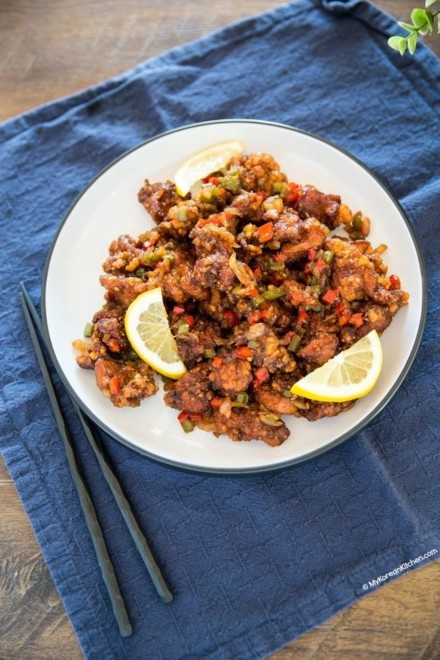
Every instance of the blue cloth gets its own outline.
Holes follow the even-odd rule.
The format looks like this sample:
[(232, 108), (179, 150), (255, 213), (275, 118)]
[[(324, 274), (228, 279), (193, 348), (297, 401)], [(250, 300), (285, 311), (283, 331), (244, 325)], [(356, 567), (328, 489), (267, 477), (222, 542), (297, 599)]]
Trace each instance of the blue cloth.
[[(439, 202), (438, 86), (440, 65), (433, 53), (421, 45), (414, 56), (399, 57), (386, 43), (396, 23), (369, 3), (301, 0), (232, 26), (146, 62), (119, 77), (6, 122), (0, 128), (1, 261), (3, 346), (0, 357), (2, 387), (1, 406), (3, 454), (87, 659), (263, 658), (376, 588), (373, 580), (393, 571), (395, 576), (436, 558), (436, 553), (416, 563), (409, 562), (440, 549), (439, 336), (439, 232), (435, 225)], [(427, 324), (421, 348), (406, 380), (391, 402), (363, 431), (344, 444), (307, 463), (274, 473), (243, 477), (196, 475), (152, 462), (104, 435), (102, 441), (176, 597), (172, 605), (161, 604), (58, 380), (58, 388), (74, 437), (81, 465), (93, 495), (134, 628), (134, 635), (122, 640), (116, 626), (18, 302), (18, 281), (24, 277), (33, 298), (38, 301), (45, 258), (57, 228), (73, 199), (101, 168), (131, 147), (160, 132), (197, 121), (232, 117), (273, 120), (314, 132), (346, 148), (388, 181), (412, 222), (427, 263), (431, 293)]]

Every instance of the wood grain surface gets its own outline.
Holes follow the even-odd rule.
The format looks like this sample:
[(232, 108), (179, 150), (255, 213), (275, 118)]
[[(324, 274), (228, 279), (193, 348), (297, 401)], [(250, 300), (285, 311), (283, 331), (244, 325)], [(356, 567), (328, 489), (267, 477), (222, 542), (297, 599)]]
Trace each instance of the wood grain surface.
[[(220, 3), (205, 0), (189, 3), (184, 0), (152, 1), (136, 0), (0, 0), (0, 121), (56, 98), (70, 94), (122, 72), (143, 60), (220, 28), (231, 22), (279, 6), (281, 0), (224, 0)], [(440, 656), (440, 560), (404, 575), (374, 592), (272, 656), (272, 660), (371, 660), (438, 660)], [(82, 656), (76, 638), (54, 586), (27, 518), (5, 467), (0, 462), (0, 660), (79, 660)], [(413, 6), (423, 6), (423, 0), (377, 0), (376, 4), (399, 20), (407, 20)], [(427, 43), (440, 54), (440, 37), (430, 37)]]

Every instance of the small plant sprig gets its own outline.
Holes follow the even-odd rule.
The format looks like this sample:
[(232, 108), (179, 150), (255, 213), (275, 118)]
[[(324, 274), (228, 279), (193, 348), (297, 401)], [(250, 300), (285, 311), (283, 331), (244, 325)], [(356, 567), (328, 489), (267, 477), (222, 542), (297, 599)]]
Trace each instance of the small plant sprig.
[(440, 8), (436, 11), (431, 11), (427, 10), (439, 0), (425, 0), (425, 5), (426, 9), (418, 8), (413, 9), (411, 13), (412, 24), (401, 22), (397, 23), (409, 34), (406, 36), (392, 36), (388, 41), (388, 45), (402, 55), (408, 50), (410, 54), (414, 54), (419, 36), (429, 35), (433, 33), (435, 19), (437, 19), (438, 34), (440, 31)]

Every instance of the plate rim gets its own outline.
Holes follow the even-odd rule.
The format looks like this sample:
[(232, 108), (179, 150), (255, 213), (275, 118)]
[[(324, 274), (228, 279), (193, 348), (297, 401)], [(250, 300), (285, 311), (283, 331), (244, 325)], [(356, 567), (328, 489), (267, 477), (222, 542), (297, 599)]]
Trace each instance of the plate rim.
[[(347, 150), (328, 139), (317, 134), (289, 125), (274, 121), (240, 118), (228, 118), (189, 123), (154, 135), (124, 152), (114, 159), (97, 173), (72, 201), (62, 219), (53, 238), (46, 258), (41, 285), (41, 311), (44, 340), (52, 362), (62, 383), (70, 397), (93, 422), (113, 439), (130, 449), (156, 463), (194, 474), (209, 474), (213, 476), (252, 475), (278, 471), (305, 463), (327, 452), (351, 438), (367, 426), (386, 406), (395, 395), (405, 379), (414, 361), (420, 347), (425, 327), (427, 315), (427, 273), (425, 261), (418, 239), (406, 213), (386, 182), (366, 164)], [(158, 456), (141, 447), (135, 446), (112, 429), (102, 420), (96, 416), (82, 400), (71, 385), (58, 360), (50, 337), (47, 316), (46, 292), (51, 261), (59, 236), (75, 207), (91, 187), (109, 170), (118, 162), (150, 143), (178, 132), (209, 125), (237, 123), (263, 125), (280, 128), (301, 134), (324, 143), (343, 154), (363, 169), (385, 192), (399, 211), (408, 231), (416, 253), (420, 271), (422, 295), (420, 316), (416, 335), (411, 351), (396, 380), (388, 392), (363, 420), (324, 446), (313, 450), (299, 457), (294, 457), (273, 465), (243, 468), (191, 466), (180, 461)]]

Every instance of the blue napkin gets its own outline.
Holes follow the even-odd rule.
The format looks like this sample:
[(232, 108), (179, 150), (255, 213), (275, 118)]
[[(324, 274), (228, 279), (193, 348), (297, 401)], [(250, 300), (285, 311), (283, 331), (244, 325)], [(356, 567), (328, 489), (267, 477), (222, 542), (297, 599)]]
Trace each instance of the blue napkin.
[[(421, 45), (413, 57), (400, 57), (386, 45), (395, 22), (365, 1), (351, 2), (299, 0), (171, 51), (105, 83), (37, 109), (0, 126), (1, 261), (3, 346), (0, 356), (2, 451), (87, 659), (262, 658), (394, 577), (440, 556), (439, 348), (439, 233), (435, 226), (439, 201), (438, 85), (440, 65), (433, 53)], [(125, 640), (119, 636), (18, 302), (18, 280), (25, 279), (34, 301), (38, 301), (44, 262), (57, 228), (76, 195), (111, 160), (152, 135), (192, 122), (229, 117), (274, 120), (319, 134), (347, 149), (388, 181), (412, 222), (428, 266), (431, 297), (423, 342), (409, 375), (390, 403), (363, 431), (344, 444), (304, 464), (274, 473), (242, 477), (197, 475), (152, 462), (102, 434), (103, 443), (175, 595), (173, 604), (161, 604), (58, 380), (58, 392), (75, 439), (80, 465), (91, 488), (135, 633)]]

